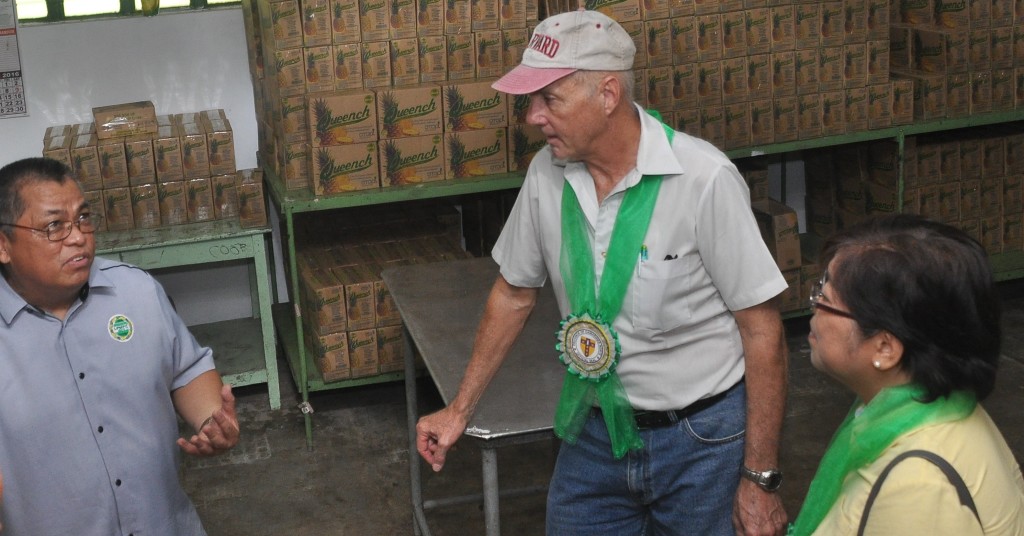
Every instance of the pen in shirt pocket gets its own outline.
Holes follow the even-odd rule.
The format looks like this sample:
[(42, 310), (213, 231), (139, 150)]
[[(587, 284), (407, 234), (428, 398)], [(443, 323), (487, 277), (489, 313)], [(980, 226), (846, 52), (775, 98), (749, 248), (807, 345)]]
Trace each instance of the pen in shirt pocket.
[(640, 262), (642, 263), (647, 261), (649, 253), (646, 244), (641, 245), (640, 254)]

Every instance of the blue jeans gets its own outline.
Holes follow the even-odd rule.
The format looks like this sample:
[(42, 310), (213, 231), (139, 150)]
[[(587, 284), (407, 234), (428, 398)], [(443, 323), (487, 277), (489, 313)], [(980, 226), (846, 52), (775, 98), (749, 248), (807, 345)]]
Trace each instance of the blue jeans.
[(575, 445), (562, 443), (548, 492), (546, 523), (548, 536), (641, 536), (694, 535), (698, 536), (733, 535), (732, 512), (743, 457), (746, 410), (745, 384), (741, 382), (716, 404), (669, 426), (639, 431), (645, 446), (617, 460), (613, 457), (606, 427), (601, 416), (593, 411)]

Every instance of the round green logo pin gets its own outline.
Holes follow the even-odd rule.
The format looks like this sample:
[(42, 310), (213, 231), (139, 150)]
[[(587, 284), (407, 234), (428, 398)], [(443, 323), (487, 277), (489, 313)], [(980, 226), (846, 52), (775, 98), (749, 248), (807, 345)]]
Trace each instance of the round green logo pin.
[(133, 328), (133, 324), (130, 319), (123, 315), (118, 314), (111, 317), (108, 323), (108, 332), (113, 339), (119, 342), (128, 342), (132, 337), (134, 332)]

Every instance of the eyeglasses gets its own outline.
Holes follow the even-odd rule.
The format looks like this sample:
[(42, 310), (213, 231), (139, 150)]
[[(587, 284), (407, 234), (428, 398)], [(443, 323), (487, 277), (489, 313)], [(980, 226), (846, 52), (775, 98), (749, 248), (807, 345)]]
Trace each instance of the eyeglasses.
[(829, 305), (825, 304), (820, 301), (824, 298), (823, 289), (824, 285), (828, 282), (828, 273), (826, 270), (819, 281), (813, 285), (811, 291), (809, 299), (810, 305), (813, 309), (820, 310), (839, 316), (851, 319), (856, 320), (852, 313), (838, 309)]
[(60, 242), (67, 238), (71, 233), (73, 226), (77, 226), (81, 233), (94, 233), (96, 218), (90, 212), (79, 216), (73, 221), (54, 221), (41, 229), (10, 223), (4, 223), (0, 222), (0, 225), (8, 226), (37, 232), (44, 233), (49, 241), (54, 242)]

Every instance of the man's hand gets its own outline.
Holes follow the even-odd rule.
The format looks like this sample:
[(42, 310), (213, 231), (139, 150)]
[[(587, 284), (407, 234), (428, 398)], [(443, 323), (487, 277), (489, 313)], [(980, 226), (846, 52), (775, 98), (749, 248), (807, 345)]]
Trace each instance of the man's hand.
[(222, 405), (197, 428), (197, 433), (189, 439), (179, 438), (176, 443), (186, 453), (195, 456), (213, 456), (224, 452), (234, 447), (239, 440), (240, 430), (235, 408), (235, 398), (231, 392), (231, 386), (226, 384), (221, 389)]
[(447, 452), (462, 435), (467, 425), (467, 419), (449, 407), (421, 418), (416, 425), (417, 437), (417, 450), (426, 462), (431, 465), (433, 471), (438, 472), (443, 468)]
[(741, 477), (737, 492), (733, 515), (733, 523), (737, 536), (783, 536), (786, 532), (788, 518), (778, 494), (774, 492), (765, 492), (753, 482)]

